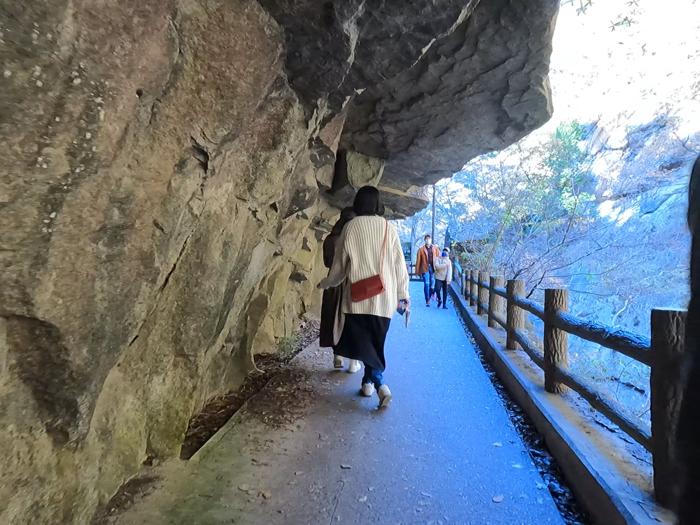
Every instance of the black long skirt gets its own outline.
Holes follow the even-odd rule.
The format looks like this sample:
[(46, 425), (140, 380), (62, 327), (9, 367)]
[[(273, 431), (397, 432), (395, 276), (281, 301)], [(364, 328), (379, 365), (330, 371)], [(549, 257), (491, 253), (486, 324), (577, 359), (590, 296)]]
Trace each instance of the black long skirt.
[(346, 358), (361, 360), (365, 365), (383, 372), (386, 366), (384, 348), (386, 337), (390, 323), (390, 319), (385, 317), (363, 314), (346, 314), (344, 327), (338, 344), (335, 353)]
[(334, 327), (336, 323), (336, 317), (339, 315), (340, 303), (342, 299), (342, 287), (338, 286), (324, 290), (322, 300), (319, 340), (320, 347), (333, 347), (335, 350), (334, 331)]

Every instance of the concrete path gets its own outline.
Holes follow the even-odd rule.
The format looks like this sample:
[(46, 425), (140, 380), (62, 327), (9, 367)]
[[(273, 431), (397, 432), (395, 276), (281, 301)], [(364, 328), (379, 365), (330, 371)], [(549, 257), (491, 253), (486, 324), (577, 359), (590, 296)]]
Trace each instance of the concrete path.
[(158, 487), (117, 519), (121, 524), (332, 524), (336, 523), (369, 524), (562, 524), (562, 520), (452, 308), (443, 311), (423, 306), (421, 284), (412, 282), (413, 312), (408, 330), (397, 316), (389, 331), (385, 380), (395, 396), (389, 409), (376, 410), (377, 400), (358, 397), (360, 376), (331, 370), (331, 352), (312, 346), (297, 356), (287, 372), (275, 379), (242, 410), (190, 461), (162, 465)]

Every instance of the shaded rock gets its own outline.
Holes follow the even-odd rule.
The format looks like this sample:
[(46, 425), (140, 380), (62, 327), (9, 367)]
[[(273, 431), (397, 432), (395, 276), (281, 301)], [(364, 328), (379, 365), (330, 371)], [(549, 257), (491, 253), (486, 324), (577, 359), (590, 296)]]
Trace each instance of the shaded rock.
[(318, 99), (327, 99), (332, 109), (340, 109), (346, 97), (358, 89), (377, 84), (386, 78), (391, 78), (410, 66), (436, 36), (448, 31), (458, 20), (469, 12), (476, 1), (442, 0), (438, 2), (386, 0), (370, 3), (360, 0), (321, 3), (311, 0), (299, 0), (291, 4), (281, 0), (260, 0), (262, 4), (284, 30), (287, 47), (285, 63), (291, 84), (309, 107), (313, 107)]
[(340, 208), (352, 203), (356, 190), (366, 185), (377, 186), (382, 177), (384, 166), (384, 160), (367, 156), (351, 151), (339, 151), (338, 153), (332, 187), (326, 194), (329, 202)]
[(293, 271), (290, 275), (289, 279), (296, 282), (300, 283), (308, 280), (308, 279), (304, 273), (299, 271)]
[(492, 2), (480, 2), (469, 9), (469, 13), (423, 51), (412, 66), (367, 89), (352, 101), (340, 147), (358, 151), (370, 156), (387, 159), (382, 184), (404, 189), (411, 185), (432, 183), (461, 169), (465, 162), (480, 154), (506, 147), (548, 120), (552, 112), (551, 99), (547, 76), (552, 37), (558, 4), (555, 0), (538, 0), (534, 2), (509, 2), (499, 0)]

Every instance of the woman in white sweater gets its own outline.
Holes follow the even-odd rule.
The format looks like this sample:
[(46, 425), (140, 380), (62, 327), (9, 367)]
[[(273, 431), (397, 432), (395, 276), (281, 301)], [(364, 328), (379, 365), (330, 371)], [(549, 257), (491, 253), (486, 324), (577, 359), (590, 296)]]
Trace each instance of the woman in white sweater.
[(443, 309), (447, 309), (447, 298), (448, 288), (452, 279), (452, 264), (449, 258), (449, 248), (444, 246), (440, 256), (435, 258), (434, 264), (435, 270), (434, 276), (435, 280), (435, 293), (437, 297), (438, 309), (441, 305)]
[[(386, 366), (384, 345), (391, 318), (400, 301), (409, 302), (408, 274), (398, 235), (394, 227), (383, 218), (384, 208), (381, 203), (378, 189), (366, 185), (358, 191), (353, 204), (356, 217), (347, 223), (337, 244), (333, 264), (326, 279), (322, 280), (318, 287), (329, 288), (347, 282), (343, 289), (342, 311), (345, 315), (345, 322), (337, 346), (337, 355), (362, 361), (365, 367), (361, 390), (361, 394), (367, 397), (372, 396), (376, 389), (381, 407), (386, 407), (391, 399), (391, 393), (382, 376)], [(378, 274), (382, 277), (383, 292), (360, 301), (352, 301), (351, 284)]]

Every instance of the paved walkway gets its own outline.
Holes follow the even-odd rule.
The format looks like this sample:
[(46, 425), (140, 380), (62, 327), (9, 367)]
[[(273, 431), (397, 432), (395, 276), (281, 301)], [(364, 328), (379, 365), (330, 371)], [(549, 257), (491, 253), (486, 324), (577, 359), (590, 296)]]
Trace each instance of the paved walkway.
[(413, 312), (409, 329), (396, 317), (389, 331), (385, 380), (395, 394), (391, 407), (377, 411), (377, 400), (358, 397), (360, 376), (331, 370), (331, 353), (312, 346), (297, 356), (287, 372), (273, 381), (244, 408), (192, 460), (162, 465), (162, 479), (155, 491), (118, 518), (121, 524), (332, 524), (336, 523), (369, 524), (562, 524), (560, 515), (507, 415), (451, 306), (448, 311), (423, 306), (421, 284), (412, 282)]

